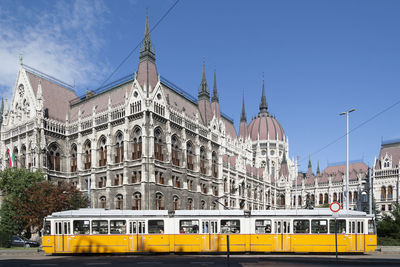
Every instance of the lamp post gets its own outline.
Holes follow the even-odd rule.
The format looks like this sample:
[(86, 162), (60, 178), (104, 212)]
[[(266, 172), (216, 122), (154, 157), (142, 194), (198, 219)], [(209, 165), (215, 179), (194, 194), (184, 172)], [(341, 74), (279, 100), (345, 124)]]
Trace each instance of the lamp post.
[(349, 209), (349, 202), (348, 195), (349, 191), (348, 187), (349, 183), (349, 113), (350, 113), (356, 110), (353, 108), (348, 111), (340, 113), (339, 115), (346, 115), (346, 125), (347, 123), (346, 131), (346, 135), (347, 139), (346, 144), (346, 188), (345, 192), (346, 204), (346, 211), (350, 210)]

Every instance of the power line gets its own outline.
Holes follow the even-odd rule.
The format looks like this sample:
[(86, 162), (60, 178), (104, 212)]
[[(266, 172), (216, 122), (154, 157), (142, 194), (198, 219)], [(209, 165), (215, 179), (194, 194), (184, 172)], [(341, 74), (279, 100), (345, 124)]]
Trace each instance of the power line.
[[(381, 111), (377, 113), (368, 119), (361, 123), (352, 129), (350, 130), (349, 131), (348, 135), (349, 134), (356, 130), (360, 128), (371, 121), (384, 113), (388, 111), (397, 105), (400, 104), (400, 99), (393, 104), (387, 107)], [(324, 150), (330, 146), (334, 144), (343, 138), (347, 136), (347, 133), (335, 139), (326, 145), (314, 152), (309, 155), (314, 155)], [(304, 162), (305, 158), (304, 160), (299, 161), (301, 162)]]
[[(103, 81), (103, 82), (99, 87), (99, 88), (103, 87), (106, 82), (116, 73), (119, 69), (130, 57), (133, 54), (143, 41), (145, 37), (144, 37), (129, 53), (122, 61), (113, 72), (109, 75), (107, 79)], [(153, 31), (161, 22), (170, 12), (178, 3), (181, 0), (177, 0), (166, 12), (151, 29), (150, 32), (151, 34)]]

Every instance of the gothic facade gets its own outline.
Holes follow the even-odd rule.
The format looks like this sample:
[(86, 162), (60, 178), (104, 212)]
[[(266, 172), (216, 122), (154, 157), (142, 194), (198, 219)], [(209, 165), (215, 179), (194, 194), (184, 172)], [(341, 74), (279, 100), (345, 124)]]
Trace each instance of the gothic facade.
[[(84, 96), (79, 97), (69, 85), (21, 63), (15, 85), (13, 98), (9, 106), (5, 103), (2, 110), (0, 157), (2, 170), (8, 166), (9, 152), (14, 155), (16, 168), (43, 169), (48, 180), (59, 182), (71, 182), (84, 192), (89, 193), (91, 207), (118, 209), (286, 209), (305, 206), (305, 199), (309, 198), (318, 206), (337, 200), (343, 202), (343, 192), (345, 165), (332, 166), (314, 175), (310, 165), (306, 174), (298, 173), (297, 162), (289, 157), (289, 141), (281, 125), (269, 111), (263, 82), (259, 112), (248, 125), (243, 101), (238, 134), (232, 119), (220, 111), (216, 74), (214, 76), (212, 93), (209, 89), (204, 64), (197, 100), (158, 74), (155, 55), (150, 36), (148, 20), (146, 18), (145, 37), (140, 52), (138, 70), (133, 74), (94, 92), (88, 90)], [(363, 163), (351, 164), (350, 179), (351, 203), (354, 210), (364, 189), (363, 185), (368, 177), (368, 167)]]

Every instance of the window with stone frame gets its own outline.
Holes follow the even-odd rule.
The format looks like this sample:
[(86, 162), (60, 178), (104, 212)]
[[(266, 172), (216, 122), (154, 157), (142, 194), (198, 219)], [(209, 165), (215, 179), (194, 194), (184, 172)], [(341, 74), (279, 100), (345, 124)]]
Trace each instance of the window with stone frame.
[(76, 144), (73, 144), (71, 147), (71, 162), (70, 160), (71, 166), (71, 172), (76, 172), (77, 170), (77, 148)]
[(102, 136), (99, 141), (99, 149), (98, 153), (99, 157), (99, 167), (105, 166), (107, 163), (107, 153), (106, 138), (103, 136)]
[(187, 181), (187, 186), (189, 191), (193, 191), (193, 180), (189, 179)]
[(141, 210), (141, 201), (142, 197), (140, 192), (135, 192), (133, 195), (133, 199), (132, 210)]
[(177, 176), (172, 176), (173, 182), (173, 186), (176, 188), (181, 188), (181, 181), (179, 177)]
[(154, 132), (154, 156), (156, 160), (164, 161), (163, 150), (163, 137), (162, 132), (160, 128), (156, 128)]
[(157, 194), (156, 192), (155, 199), (155, 204), (156, 204), (155, 206), (156, 210), (164, 210), (164, 198), (162, 194), (158, 192)]
[(91, 168), (92, 155), (91, 148), (91, 143), (88, 139), (84, 144), (84, 169), (86, 170)]
[(155, 171), (155, 180), (157, 184), (165, 184), (165, 182), (163, 172), (157, 171)]
[(192, 198), (188, 198), (187, 207), (188, 210), (192, 210), (193, 208), (193, 199)]
[(60, 171), (61, 167), (61, 150), (58, 145), (59, 144), (54, 143), (50, 145), (48, 152), (48, 169), (51, 170)]
[(174, 197), (173, 195), (173, 204), (172, 202), (173, 207), (172, 205), (173, 210), (179, 210), (179, 197), (175, 195)]
[[(17, 147), (14, 147), (13, 153), (14, 157), (14, 167), (18, 168), (20, 164), (19, 163), (19, 155), (18, 153), (19, 151)], [(6, 157), (8, 158), (8, 153)], [(7, 163), (8, 165), (8, 162)]]
[(122, 173), (120, 174), (116, 174), (114, 178), (114, 182), (113, 185), (116, 186), (121, 186), (123, 181), (123, 175)]
[(142, 157), (142, 142), (141, 129), (138, 127), (136, 127), (133, 132), (132, 153), (132, 160), (139, 159)]
[(134, 171), (132, 172), (131, 183), (140, 183), (141, 181), (141, 171)]
[(387, 189), (387, 199), (389, 200), (393, 200), (393, 187), (389, 185)]
[(324, 198), (324, 204), (328, 204), (329, 202), (329, 197), (328, 193), (325, 193)]
[(321, 192), (319, 195), (319, 203), (317, 204), (322, 205), (323, 203), (323, 195)]
[(353, 197), (354, 202), (357, 202), (358, 200), (358, 193), (359, 192), (355, 191), (354, 190)]
[(215, 179), (216, 177), (217, 179), (218, 175), (217, 155), (215, 151), (213, 152), (212, 153), (212, 175)]
[[(20, 164), (20, 168), (25, 168), (26, 164), (25, 166), (26, 160), (26, 146), (24, 145), (22, 145), (21, 148)], [(59, 165), (58, 167), (60, 167)]]
[(208, 192), (207, 184), (203, 183), (199, 184), (201, 185), (201, 191), (203, 194), (207, 194)]
[(204, 210), (207, 209), (206, 202), (203, 200), (201, 200), (200, 205), (200, 209)]
[(105, 196), (101, 196), (99, 200), (100, 204), (100, 208), (101, 208), (105, 209), (106, 207), (106, 197)]
[(171, 138), (171, 156), (172, 164), (176, 166), (180, 166), (180, 151), (179, 146), (180, 148), (178, 136), (174, 135)]
[(123, 162), (124, 158), (124, 149), (123, 134), (120, 132), (118, 132), (116, 136), (115, 153), (115, 163), (118, 163)]
[(202, 146), (200, 149), (200, 173), (204, 175), (208, 174), (207, 173), (207, 169), (206, 171), (207, 165), (206, 152), (204, 147)]
[(386, 199), (386, 188), (387, 187), (383, 186), (381, 188), (381, 201), (385, 201)]
[(99, 177), (98, 184), (98, 188), (102, 188), (106, 187), (106, 183), (107, 177), (105, 176), (101, 177)]
[(187, 143), (187, 147), (186, 151), (187, 155), (187, 169), (192, 170), (193, 172), (194, 168), (194, 162), (193, 164), (194, 158), (194, 147), (191, 141), (188, 141)]
[(123, 208), (123, 196), (122, 194), (118, 194), (117, 196), (116, 194), (115, 201), (115, 209), (117, 209), (122, 210)]

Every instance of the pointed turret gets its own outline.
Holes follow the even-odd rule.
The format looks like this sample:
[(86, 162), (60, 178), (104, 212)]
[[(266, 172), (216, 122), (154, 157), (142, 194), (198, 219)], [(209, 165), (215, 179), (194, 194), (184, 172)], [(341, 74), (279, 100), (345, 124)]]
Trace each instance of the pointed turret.
[(146, 91), (147, 97), (150, 91), (151, 93), (158, 82), (158, 74), (155, 62), (155, 52), (151, 42), (148, 16), (146, 13), (146, 19), (144, 37), (142, 45), (140, 49), (139, 64), (137, 73), (136, 78), (144, 91)]
[(312, 169), (311, 158), (309, 154), (309, 160), (308, 165), (307, 176), (313, 175), (312, 174)]
[(287, 178), (289, 174), (287, 163), (286, 156), (286, 151), (284, 151), (283, 154), (283, 156), (280, 169), (279, 173), (279, 177), (283, 177)]
[(214, 71), (214, 81), (213, 92), (211, 104), (212, 109), (213, 113), (218, 118), (220, 118), (220, 112), (219, 99), (217, 89), (216, 75), (216, 71)]
[(321, 174), (320, 173), (319, 160), (317, 163), (317, 175)]
[(260, 105), (259, 110), (260, 108), (260, 113), (268, 113), (268, 107), (266, 99), (265, 92), (264, 80), (263, 78), (262, 93), (261, 101)]
[(211, 120), (213, 116), (213, 112), (210, 101), (210, 94), (207, 83), (206, 78), (205, 66), (205, 62), (203, 61), (202, 79), (201, 82), (198, 92), (198, 105), (199, 109), (202, 119), (206, 126), (207, 125), (208, 125)]
[(200, 86), (198, 92), (198, 98), (199, 100), (203, 99), (207, 99), (209, 102), (210, 96), (210, 94), (206, 79), (205, 64), (205, 62), (203, 62), (202, 78)]
[(242, 106), (242, 110), (240, 119), (239, 136), (240, 137), (244, 139), (248, 138), (247, 137), (247, 132), (248, 134), (247, 127), (247, 120), (245, 110), (244, 93), (243, 95)]

